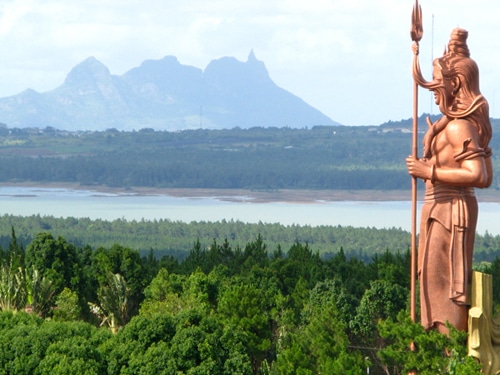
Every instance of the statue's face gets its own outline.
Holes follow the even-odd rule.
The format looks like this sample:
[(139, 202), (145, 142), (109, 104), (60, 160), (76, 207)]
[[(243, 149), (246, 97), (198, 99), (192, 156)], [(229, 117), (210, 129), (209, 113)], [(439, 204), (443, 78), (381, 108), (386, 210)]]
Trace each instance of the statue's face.
[(451, 81), (443, 76), (442, 72), (442, 68), (438, 64), (434, 64), (433, 75), (433, 80), (434, 86), (432, 89), (435, 98), (435, 102), (437, 105), (444, 104), (443, 101), (446, 98), (447, 99), (446, 103), (452, 103), (454, 89)]
[(434, 86), (432, 90), (434, 94), (435, 102), (435, 104), (439, 105), (442, 99), (443, 91), (444, 91), (443, 78), (442, 72), (440, 66), (436, 64), (434, 64), (433, 75), (433, 80)]

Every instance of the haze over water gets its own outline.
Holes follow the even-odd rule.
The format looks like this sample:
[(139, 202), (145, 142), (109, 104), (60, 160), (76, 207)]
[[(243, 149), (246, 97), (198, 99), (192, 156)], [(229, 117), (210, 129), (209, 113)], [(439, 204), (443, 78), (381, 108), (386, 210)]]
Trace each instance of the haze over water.
[[(251, 203), (248, 197), (231, 197), (233, 201), (228, 201), (227, 197), (211, 198), (182, 198), (163, 195), (148, 195), (144, 196), (134, 195), (100, 193), (88, 190), (81, 190), (28, 187), (0, 187), (0, 214), (27, 216), (35, 215), (61, 217), (71, 217), (109, 220), (122, 219), (129, 220), (154, 220), (165, 219), (182, 222), (235, 220), (250, 223), (280, 223), (284, 225), (339, 226), (367, 227), (380, 229), (385, 228), (400, 228), (410, 232), (411, 220), (411, 203), (407, 201), (378, 201), (374, 202), (356, 201), (319, 201), (315, 203)], [(480, 203), (480, 209), (477, 232), (482, 235), (487, 231), (492, 235), (500, 235), (500, 207), (500, 203)]]

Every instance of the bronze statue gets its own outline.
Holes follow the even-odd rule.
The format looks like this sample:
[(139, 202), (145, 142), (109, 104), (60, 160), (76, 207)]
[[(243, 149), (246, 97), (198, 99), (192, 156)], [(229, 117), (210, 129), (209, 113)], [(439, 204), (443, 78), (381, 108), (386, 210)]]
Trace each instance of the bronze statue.
[(467, 303), (468, 287), (471, 279), (473, 247), (478, 211), (474, 188), (485, 188), (491, 185), (493, 174), (489, 144), (492, 134), (487, 100), (481, 95), (479, 87), (479, 72), (476, 63), (471, 59), (467, 42), (468, 31), (458, 28), (452, 31), (449, 43), (444, 55), (433, 62), (433, 80), (428, 82), (422, 77), (418, 57), (418, 40), (414, 39), (413, 77), (417, 85), (432, 90), (443, 117), (433, 124), (427, 119), (429, 126), (424, 138), (423, 158), (410, 155), (406, 160), (409, 175), (425, 180), (426, 193), (421, 215), (418, 255), (418, 275), (420, 286), (421, 323), (427, 329), (437, 329), (444, 334), (448, 333), (447, 322), (460, 330), (467, 330), (468, 308)]

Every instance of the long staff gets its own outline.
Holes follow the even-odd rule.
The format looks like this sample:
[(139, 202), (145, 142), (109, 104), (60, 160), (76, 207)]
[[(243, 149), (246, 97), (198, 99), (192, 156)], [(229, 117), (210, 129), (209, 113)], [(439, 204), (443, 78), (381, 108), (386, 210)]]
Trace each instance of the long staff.
[[(417, 245), (416, 241), (417, 233), (417, 178), (412, 176), (412, 203), (411, 242), (411, 275), (410, 288), (410, 313), (412, 321), (416, 323), (416, 284), (417, 262)], [(413, 118), (412, 141), (412, 156), (416, 159), (418, 156), (418, 84), (414, 79), (413, 96)], [(422, 11), (420, 6), (416, 0), (412, 13), (411, 38), (417, 45), (422, 38), (423, 34), (422, 17)], [(414, 52), (418, 55), (418, 47)]]

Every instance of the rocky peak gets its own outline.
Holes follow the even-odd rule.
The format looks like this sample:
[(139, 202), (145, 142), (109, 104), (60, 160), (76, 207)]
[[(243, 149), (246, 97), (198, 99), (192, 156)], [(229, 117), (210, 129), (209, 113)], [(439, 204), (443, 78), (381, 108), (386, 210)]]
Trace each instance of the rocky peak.
[(66, 85), (75, 86), (86, 85), (100, 81), (106, 81), (112, 78), (108, 68), (94, 57), (89, 57), (74, 67), (67, 76), (64, 83)]
[(269, 84), (274, 85), (263, 62), (258, 60), (252, 49), (246, 62), (242, 62), (233, 57), (223, 57), (209, 63), (204, 72), (205, 79), (209, 84), (213, 84), (221, 89), (225, 88), (238, 89), (248, 89), (249, 87), (260, 86), (264, 84)]

